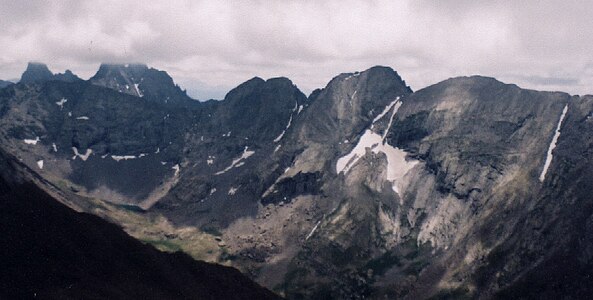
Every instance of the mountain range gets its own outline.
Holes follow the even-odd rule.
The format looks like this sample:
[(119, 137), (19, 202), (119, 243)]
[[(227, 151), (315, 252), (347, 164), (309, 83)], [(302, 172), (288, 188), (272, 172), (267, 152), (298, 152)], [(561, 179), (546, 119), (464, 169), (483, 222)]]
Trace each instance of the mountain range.
[[(305, 95), (288, 78), (252, 78), (230, 91), (223, 100), (200, 102), (189, 98), (167, 73), (141, 64), (103, 64), (92, 78), (83, 81), (72, 73), (54, 74), (43, 65), (30, 63), (20, 82), (0, 89), (0, 149), (38, 179), (25, 186), (27, 191), (47, 186), (59, 202), (75, 210), (97, 215), (121, 227), (130, 235), (165, 252), (183, 251), (196, 259), (233, 266), (263, 286), (289, 299), (322, 299), (401, 298), (405, 299), (512, 298), (586, 298), (593, 290), (593, 200), (589, 195), (593, 187), (593, 96), (573, 96), (565, 93), (533, 91), (482, 76), (452, 78), (414, 92), (395, 70), (379, 66), (360, 72), (338, 74), (324, 87)], [(164, 277), (177, 273), (156, 269)], [(32, 234), (25, 234), (34, 241), (44, 242)]]

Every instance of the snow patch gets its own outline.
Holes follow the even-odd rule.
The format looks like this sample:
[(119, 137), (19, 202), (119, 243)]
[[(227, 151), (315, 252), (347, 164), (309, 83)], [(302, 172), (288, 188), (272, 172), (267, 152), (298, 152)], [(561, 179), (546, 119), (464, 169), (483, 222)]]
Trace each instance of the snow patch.
[(303, 105), (300, 105), (297, 112), (297, 115), (300, 114), (304, 107)]
[(217, 190), (216, 188), (213, 188), (211, 189), (209, 194), (211, 195), (215, 193)]
[(38, 162), (37, 160), (37, 164), (39, 168), (39, 169), (43, 169), (44, 163), (44, 161), (43, 160), (39, 160)]
[(161, 153), (160, 152), (160, 147), (157, 147), (157, 151), (156, 149), (155, 154)]
[(243, 165), (244, 164), (238, 165), (238, 164), (244, 160), (255, 154), (255, 151), (249, 151), (247, 146), (246, 145), (242, 154), (239, 158), (234, 159), (230, 165), (226, 168), (223, 170), (216, 173), (215, 174), (215, 175), (219, 175), (224, 173), (228, 171), (234, 167), (238, 167)]
[(74, 151), (74, 157), (73, 155), (72, 159), (75, 160), (77, 156), (78, 157), (84, 161), (86, 161), (92, 153), (93, 152), (92, 149), (86, 149), (85, 154), (80, 154), (77, 148), (76, 147), (72, 147), (73, 153)]
[(64, 105), (67, 101), (67, 99), (65, 98), (63, 98), (59, 101), (55, 103), (60, 107), (60, 110), (62, 110)]
[(139, 88), (139, 84), (135, 83), (134, 82), (134, 87), (138, 96), (141, 97), (143, 97), (143, 94)]
[(32, 145), (36, 145), (40, 140), (40, 139), (38, 136), (34, 139), (24, 139), (24, 143), (27, 144)]
[(382, 153), (386, 155), (387, 161), (387, 173), (386, 180), (392, 182), (392, 188), (396, 193), (400, 194), (403, 183), (403, 178), (419, 161), (410, 161), (406, 160), (406, 152), (396, 147), (391, 146), (384, 141), (391, 126), (394, 117), (401, 105), (398, 97), (386, 107), (384, 111), (373, 120), (373, 124), (383, 117), (393, 108), (393, 111), (389, 121), (388, 126), (382, 136), (372, 131), (373, 126), (365, 131), (354, 148), (346, 155), (338, 159), (336, 166), (336, 174), (342, 173), (346, 174), (358, 161), (362, 157), (366, 154), (367, 148), (371, 150), (374, 154)]
[(274, 143), (276, 143), (280, 141), (288, 129), (291, 125), (292, 119), (293, 117), (291, 113), (287, 126), (286, 127), (278, 137), (273, 140)]
[(75, 119), (80, 120), (89, 120), (90, 118), (86, 116), (80, 116), (82, 117), (78, 117)]
[(214, 161), (215, 156), (208, 156), (208, 157), (207, 161), (206, 159), (207, 165), (211, 165), (215, 162)]
[(57, 152), (58, 151), (57, 147), (55, 143), (52, 143), (52, 147), (54, 152)]
[(232, 196), (233, 194), (234, 196), (237, 191), (238, 189), (239, 188), (231, 187), (228, 192), (227, 194)]
[(173, 166), (172, 169), (175, 170), (174, 176), (178, 176), (179, 172), (180, 172), (180, 168), (179, 164), (177, 164)]
[(136, 159), (137, 157), (133, 155), (122, 155), (124, 156), (116, 155), (111, 155), (111, 158), (116, 161), (118, 162), (122, 160), (125, 160)]
[(281, 144), (280, 144), (275, 147), (277, 148), (275, 148), (273, 153), (275, 153), (281, 148)]
[(558, 138), (559, 140), (561, 126), (564, 119), (568, 110), (568, 104), (566, 104), (563, 110), (557, 125), (555, 133), (551, 142), (548, 149), (546, 158), (544, 166), (542, 172), (539, 177), (540, 182), (544, 182), (546, 174), (551, 164), (553, 158), (553, 154), (552, 153), (555, 148), (557, 144)]
[(399, 185), (403, 178), (418, 162), (406, 160), (406, 152), (383, 142), (383, 138), (379, 135), (367, 129), (360, 139), (358, 143), (350, 153), (338, 159), (336, 167), (336, 171), (338, 174), (342, 172), (346, 173), (356, 164), (359, 159), (365, 155), (367, 147), (375, 154), (382, 153), (386, 155), (387, 159), (387, 176), (386, 180), (392, 182), (392, 187), (395, 192), (399, 194), (400, 190)]

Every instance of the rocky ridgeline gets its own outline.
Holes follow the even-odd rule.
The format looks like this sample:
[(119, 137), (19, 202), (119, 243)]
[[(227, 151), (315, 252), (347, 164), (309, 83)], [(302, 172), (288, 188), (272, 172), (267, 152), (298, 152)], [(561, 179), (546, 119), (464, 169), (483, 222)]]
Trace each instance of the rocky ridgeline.
[[(2, 147), (69, 194), (99, 199), (141, 212), (137, 218), (163, 218), (175, 226), (212, 234), (213, 243), (218, 245), (219, 261), (236, 266), (264, 285), (291, 298), (355, 298), (506, 297), (513, 294), (528, 297), (582, 296), (590, 290), (593, 239), (589, 237), (593, 206), (586, 192), (592, 188), (590, 155), (593, 97), (527, 90), (489, 78), (477, 76), (452, 78), (414, 93), (393, 69), (377, 66), (362, 72), (340, 74), (307, 97), (287, 78), (251, 79), (230, 91), (222, 101), (197, 102), (187, 97), (166, 73), (139, 64), (126, 65), (103, 65), (89, 81), (64, 82), (59, 80), (23, 82), (0, 89), (0, 115)], [(103, 213), (117, 222), (126, 223), (114, 211)], [(165, 241), (183, 243), (174, 234), (165, 234)], [(84, 198), (72, 197), (84, 208)]]

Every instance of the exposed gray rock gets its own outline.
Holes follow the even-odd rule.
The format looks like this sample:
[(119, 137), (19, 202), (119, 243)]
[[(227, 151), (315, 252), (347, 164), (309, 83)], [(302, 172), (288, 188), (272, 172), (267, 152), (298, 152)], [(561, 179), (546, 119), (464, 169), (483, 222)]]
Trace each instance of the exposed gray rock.
[[(32, 169), (40, 159), (45, 162), (39, 173), (46, 178), (66, 180), (79, 194), (140, 207), (147, 215), (162, 217), (177, 225), (218, 232), (222, 258), (252, 275), (253, 279), (291, 298), (404, 298), (413, 299), (457, 297), (484, 298), (522, 296), (534, 298), (564, 296), (579, 298), (589, 292), (593, 246), (589, 232), (593, 213), (589, 193), (592, 183), (591, 150), (593, 143), (593, 97), (527, 90), (481, 76), (452, 78), (413, 93), (396, 72), (386, 66), (336, 76), (325, 88), (314, 91), (307, 99), (288, 78), (251, 79), (230, 91), (223, 101), (194, 102), (183, 93), (166, 73), (140, 65), (104, 65), (89, 82), (55, 82), (10, 86), (0, 91), (0, 116), (2, 147), (20, 156)], [(573, 269), (585, 274), (581, 277), (569, 271)]]

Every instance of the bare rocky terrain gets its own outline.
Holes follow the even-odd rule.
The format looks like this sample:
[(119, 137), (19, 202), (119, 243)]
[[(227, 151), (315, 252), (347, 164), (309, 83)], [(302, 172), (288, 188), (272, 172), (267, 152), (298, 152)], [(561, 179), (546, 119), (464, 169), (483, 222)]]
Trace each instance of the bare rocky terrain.
[(182, 250), (196, 258), (236, 267), (259, 283), (290, 299), (323, 299), (402, 298), (406, 299), (495, 298), (585, 298), (593, 286), (592, 189), (593, 97), (527, 90), (492, 78), (477, 76), (452, 78), (414, 92), (391, 67), (378, 67), (337, 76), (307, 97), (287, 78), (260, 79), (256, 77), (231, 90), (223, 100), (199, 102), (188, 97), (165, 72), (138, 65), (104, 65), (89, 81), (65, 81), (51, 78), (8, 86), (0, 90), (0, 147), (18, 159), (59, 191), (61, 201), (78, 210), (96, 214), (123, 227), (131, 235), (164, 251)]

